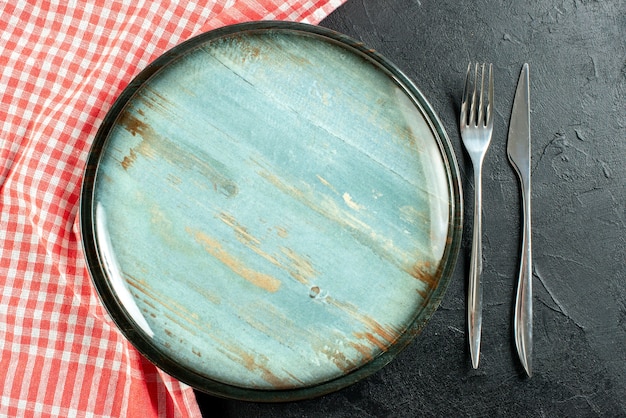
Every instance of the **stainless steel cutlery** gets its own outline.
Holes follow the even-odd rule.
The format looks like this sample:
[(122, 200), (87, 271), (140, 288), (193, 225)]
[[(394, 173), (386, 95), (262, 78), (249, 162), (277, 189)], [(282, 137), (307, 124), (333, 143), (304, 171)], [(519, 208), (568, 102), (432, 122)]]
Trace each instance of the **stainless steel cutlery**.
[(532, 376), (532, 266), (531, 243), (531, 173), (530, 168), (531, 152), (529, 89), (529, 64), (524, 64), (519, 79), (516, 91), (509, 128), (507, 151), (509, 159), (519, 178), (521, 187), (523, 219), (521, 256), (514, 317), (514, 330), (516, 347), (521, 361), (528, 375)]
[[(492, 64), (488, 66), (487, 88), (485, 92), (486, 66), (476, 64), (473, 73), (471, 63), (468, 67), (462, 100), (460, 118), (460, 131), (463, 144), (472, 162), (474, 174), (474, 199), (473, 230), (468, 289), (467, 317), (469, 345), (473, 368), (477, 368), (479, 363), (482, 323), (482, 287), (481, 283), (482, 263), (482, 163), (491, 140), (493, 129), (493, 83)], [(514, 315), (514, 334), (517, 351), (521, 362), (528, 375), (532, 376), (532, 267), (531, 244), (531, 181), (530, 165), (531, 153), (529, 91), (529, 65), (524, 63), (519, 79), (514, 100), (509, 129), (507, 149), (508, 158), (519, 178), (521, 188), (522, 216), (522, 242), (519, 273)]]
[(488, 88), (485, 94), (485, 63), (480, 67), (477, 63), (472, 75), (471, 63), (468, 67), (461, 108), (460, 129), (463, 144), (472, 161), (474, 174), (474, 204), (473, 233), (468, 292), (468, 302), (467, 315), (470, 350), (473, 368), (477, 368), (479, 363), (482, 320), (482, 289), (481, 284), (482, 262), (482, 224), (481, 220), (482, 202), (482, 163), (491, 140), (493, 128), (493, 86), (492, 65), (488, 67), (489, 72), (487, 84)]

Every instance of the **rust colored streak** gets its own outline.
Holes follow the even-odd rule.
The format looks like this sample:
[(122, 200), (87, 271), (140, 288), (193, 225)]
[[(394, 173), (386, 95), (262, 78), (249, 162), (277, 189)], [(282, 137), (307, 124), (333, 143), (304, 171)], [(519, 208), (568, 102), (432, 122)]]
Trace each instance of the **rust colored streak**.
[(343, 350), (344, 348), (343, 342), (345, 341), (345, 335), (341, 335), (339, 339), (333, 338), (326, 338), (316, 339), (314, 343), (312, 340), (312, 348), (318, 353), (322, 354), (336, 366), (340, 370), (345, 373), (348, 373), (353, 370), (359, 365), (349, 358), (348, 358)]
[(355, 337), (359, 338), (360, 339), (365, 339), (375, 346), (379, 348), (381, 351), (385, 351), (389, 348), (388, 347), (385, 343), (381, 342), (374, 334), (367, 332), (365, 333), (354, 333)]
[[(293, 320), (280, 311), (273, 305), (266, 303), (258, 303), (241, 310), (239, 314), (240, 319), (246, 322), (246, 324), (277, 342), (286, 347), (292, 347), (294, 341), (308, 341), (312, 349), (318, 351), (322, 351), (320, 347), (326, 340), (325, 335), (321, 335), (314, 331), (303, 328), (295, 324)], [(261, 319), (257, 314), (261, 311), (271, 316), (269, 319)]]
[(339, 193), (331, 183), (324, 178), (319, 175), (316, 175), (316, 176), (320, 182), (322, 184), (335, 193), (333, 194), (339, 195)]
[[(354, 342), (349, 343), (356, 351), (360, 353), (363, 359), (367, 362), (371, 361), (373, 358), (373, 352), (370, 345), (362, 344), (358, 344)], [(358, 335), (357, 338), (359, 338)]]
[(152, 300), (156, 302), (160, 302), (161, 300), (147, 285), (144, 280), (138, 279), (130, 274), (124, 273), (124, 276), (128, 285), (134, 288), (142, 294), (146, 296)]
[(280, 190), (302, 201), (306, 202), (304, 194), (302, 191), (293, 186), (285, 184), (279, 177), (273, 174), (266, 170), (259, 171), (259, 175)]
[(143, 87), (144, 93), (142, 96), (143, 102), (149, 107), (154, 110), (166, 110), (174, 108), (174, 103), (165, 96), (160, 93), (155, 89), (148, 85)]
[(220, 220), (232, 228), (235, 233), (238, 240), (242, 243), (248, 246), (256, 246), (260, 245), (260, 240), (252, 235), (245, 226), (241, 225), (237, 221), (232, 215), (222, 212), (219, 216)]
[(281, 238), (288, 238), (289, 234), (286, 228), (280, 226), (276, 226), (275, 228), (277, 235)]
[[(198, 330), (195, 325), (197, 325), (193, 321), (189, 321), (189, 319), (185, 317), (170, 315), (166, 313), (163, 316), (172, 322), (192, 335), (197, 335)], [(184, 320), (188, 320), (186, 324)]]
[(189, 286), (194, 289), (197, 293), (203, 296), (206, 300), (215, 305), (220, 305), (221, 301), (220, 297), (206, 290), (192, 282), (189, 282)]
[(182, 179), (181, 178), (171, 174), (170, 173), (167, 177), (167, 179), (173, 186), (177, 186), (181, 184), (182, 183)]
[(350, 360), (340, 351), (335, 349), (333, 350), (331, 346), (324, 346), (320, 351), (331, 360), (335, 366), (341, 370), (345, 373), (348, 373), (356, 368), (356, 364)]
[[(197, 155), (186, 150), (174, 141), (161, 136), (148, 124), (134, 116), (128, 110), (120, 114), (118, 122), (133, 136), (140, 136), (143, 140), (131, 151), (152, 160), (158, 157), (166, 162), (183, 170), (195, 172), (203, 176), (213, 186), (212, 188), (227, 197), (232, 197), (238, 194), (238, 185), (225, 175), (226, 168), (219, 162), (207, 155)], [(128, 158), (132, 158), (132, 154)]]
[(308, 284), (311, 279), (315, 277), (317, 273), (310, 261), (303, 256), (288, 248), (282, 247), (281, 251), (287, 258), (290, 264), (287, 270), (292, 277), (302, 284)]
[(129, 155), (125, 156), (121, 163), (121, 164), (124, 169), (124, 170), (128, 170), (136, 160), (137, 159), (137, 155), (133, 148), (130, 148)]
[(124, 161), (128, 160), (131, 164), (137, 159), (137, 154), (141, 154), (147, 158), (154, 159), (155, 153), (150, 144), (155, 142), (160, 138), (151, 126), (133, 115), (129, 111), (125, 111), (120, 114), (118, 122), (133, 136), (139, 136), (142, 138), (142, 142), (135, 148), (131, 150), (129, 156), (125, 157)]
[[(358, 242), (368, 247), (380, 256), (399, 268), (404, 268), (399, 260), (407, 260), (412, 259), (412, 255), (393, 245), (392, 240), (377, 232), (369, 225), (349, 211), (337, 205), (335, 201), (327, 195), (314, 193), (311, 188), (304, 184), (301, 189), (287, 182), (265, 169), (263, 165), (255, 161), (261, 168), (258, 174), (276, 188), (309, 208), (324, 217), (349, 231)], [(344, 203), (348, 206), (352, 205), (352, 209), (359, 209), (363, 208), (351, 201), (351, 197), (347, 194), (344, 198)]]
[(263, 380), (264, 380), (277, 389), (285, 389), (293, 386), (288, 380), (282, 379), (269, 369), (267, 365), (268, 359), (266, 356), (258, 354), (256, 355), (246, 351), (238, 346), (232, 345), (224, 347), (226, 355), (250, 371), (260, 373)]
[(426, 291), (418, 289), (416, 289), (416, 291), (420, 296), (421, 297), (425, 300), (428, 298), (428, 293)]
[(143, 303), (145, 304), (154, 310), (157, 310), (156, 306), (149, 300), (148, 299), (144, 297), (145, 298), (142, 298)]
[(227, 225), (232, 228), (239, 242), (245, 245), (257, 254), (265, 259), (275, 266), (289, 273), (289, 275), (302, 284), (307, 284), (317, 273), (308, 259), (292, 250), (288, 248), (282, 247), (281, 252), (286, 258), (269, 254), (260, 247), (261, 243), (260, 239), (251, 234), (246, 227), (240, 224), (232, 215), (225, 213), (220, 213), (219, 219)]
[(239, 223), (232, 215), (225, 213), (220, 213), (219, 218), (224, 223), (232, 228), (238, 241), (243, 244), (254, 252), (268, 261), (272, 264), (278, 267), (283, 268), (280, 262), (277, 258), (261, 249), (260, 246), (261, 241), (250, 233), (247, 228)]
[(268, 275), (249, 268), (242, 264), (242, 262), (226, 251), (218, 241), (200, 231), (195, 231), (187, 227), (186, 231), (194, 238), (196, 242), (202, 245), (206, 251), (218, 260), (225, 266), (238, 275), (252, 284), (269, 292), (275, 292), (280, 288), (281, 284), (280, 280)]
[[(251, 327), (264, 334), (283, 345), (290, 346), (292, 340), (305, 340), (315, 338), (313, 333), (308, 332), (300, 327), (294, 324), (293, 320), (280, 311), (274, 306), (265, 302), (252, 305), (245, 309), (242, 308), (239, 312), (240, 319), (244, 321)], [(264, 320), (259, 318), (258, 312), (263, 311), (268, 319)]]
[(302, 386), (305, 382), (293, 374), (287, 371), (283, 371), (295, 382), (297, 382)]
[[(144, 281), (129, 274), (125, 274), (126, 282), (149, 299), (141, 298), (144, 303), (156, 311), (160, 311), (152, 302), (156, 302), (168, 310), (161, 314), (174, 323), (193, 334), (195, 334), (199, 325), (199, 317), (197, 313), (189, 311), (181, 304), (165, 295), (154, 292), (154, 290), (148, 287)], [(174, 314), (170, 316), (167, 312)]]
[[(392, 327), (385, 327), (369, 316), (361, 313), (357, 307), (351, 304), (339, 302), (331, 297), (327, 297), (327, 302), (333, 305), (370, 329), (372, 333), (364, 333), (371, 335), (381, 346), (379, 347), (385, 347), (394, 343), (400, 337), (400, 332)], [(387, 342), (385, 343), (379, 342), (379, 338)]]
[(398, 135), (396, 136), (406, 141), (403, 143), (409, 147), (407, 148), (414, 152), (419, 151), (420, 147), (417, 145), (417, 140), (411, 128), (405, 125), (395, 125), (396, 131)]
[[(249, 40), (245, 37), (238, 35), (236, 35), (231, 37), (229, 46), (233, 48), (236, 52), (227, 54), (227, 58), (233, 62), (238, 63), (236, 62), (245, 63), (249, 59), (256, 59), (262, 56), (260, 47), (251, 44)], [(221, 60), (219, 61), (228, 68), (232, 68)], [(206, 49), (209, 54), (213, 55), (212, 51)]]
[(154, 132), (150, 126), (144, 122), (139, 119), (135, 117), (128, 111), (125, 111), (120, 114), (119, 123), (130, 133), (134, 136), (140, 135), (143, 139), (148, 135), (154, 135)]
[(406, 270), (411, 276), (419, 280), (425, 284), (429, 289), (433, 289), (437, 286), (438, 282), (437, 276), (431, 273), (432, 267), (430, 262), (418, 262)]

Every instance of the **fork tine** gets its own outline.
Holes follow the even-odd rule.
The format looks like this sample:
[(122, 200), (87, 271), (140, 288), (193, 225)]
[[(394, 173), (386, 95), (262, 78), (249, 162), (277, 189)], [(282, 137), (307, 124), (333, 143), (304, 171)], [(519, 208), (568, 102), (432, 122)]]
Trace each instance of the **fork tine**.
[(487, 112), (486, 125), (491, 127), (493, 124), (493, 117), (494, 95), (494, 84), (492, 72), (492, 64), (489, 64), (489, 75), (488, 98)]
[(460, 123), (461, 126), (468, 124), (468, 116), (467, 111), (468, 113), (469, 91), (470, 83), (471, 65), (471, 61), (468, 65), (463, 93), (461, 106)]
[(469, 119), (468, 124), (472, 126), (476, 124), (476, 100), (477, 86), (478, 68), (478, 64), (476, 64), (475, 67), (473, 85), (473, 89), (471, 103), (469, 113)]
[[(484, 126), (486, 123), (484, 105), (484, 100), (485, 92), (484, 88), (485, 74), (485, 64), (483, 63), (481, 67), (481, 74), (480, 89), (478, 93), (479, 97), (479, 103), (476, 124)], [(478, 65), (477, 70), (478, 72)]]

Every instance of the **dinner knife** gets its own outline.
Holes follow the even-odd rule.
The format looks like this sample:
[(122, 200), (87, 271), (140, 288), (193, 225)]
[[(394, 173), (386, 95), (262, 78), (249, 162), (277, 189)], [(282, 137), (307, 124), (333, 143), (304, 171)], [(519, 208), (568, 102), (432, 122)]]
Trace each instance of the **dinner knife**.
[(509, 159), (519, 178), (521, 189), (522, 213), (523, 218), (521, 255), (514, 316), (514, 329), (516, 348), (522, 364), (528, 375), (532, 376), (532, 266), (531, 243), (531, 174), (530, 170), (531, 150), (529, 90), (529, 66), (526, 62), (522, 68), (515, 95), (509, 128), (507, 151)]

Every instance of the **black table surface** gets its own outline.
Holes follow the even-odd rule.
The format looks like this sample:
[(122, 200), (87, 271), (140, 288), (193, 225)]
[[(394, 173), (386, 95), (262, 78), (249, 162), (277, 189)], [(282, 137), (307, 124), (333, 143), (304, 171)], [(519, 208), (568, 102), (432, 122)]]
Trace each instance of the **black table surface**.
[[(432, 0), (349, 0), (320, 24), (360, 40), (392, 61), (418, 86), (442, 121), (456, 152), (464, 189), (465, 228), (462, 249), (450, 285), (437, 312), (419, 336), (398, 357), (376, 374), (343, 390), (311, 400), (277, 404), (255, 403), (220, 399), (197, 393), (203, 414), (208, 417), (340, 417), (493, 416), (551, 417), (562, 416), (626, 416), (626, 0), (472, 1)], [(467, 341), (465, 313), (473, 202), (473, 175), (470, 161), (462, 146), (457, 122), (466, 69), (470, 61), (493, 62), (495, 74), (495, 117), (493, 138), (483, 166), (483, 280), (484, 298), (481, 361), (477, 371), (471, 367)], [(521, 212), (518, 181), (505, 153), (513, 96), (522, 64), (529, 62), (531, 86), (534, 328), (534, 374), (527, 378), (514, 350), (512, 318), (519, 262)]]

